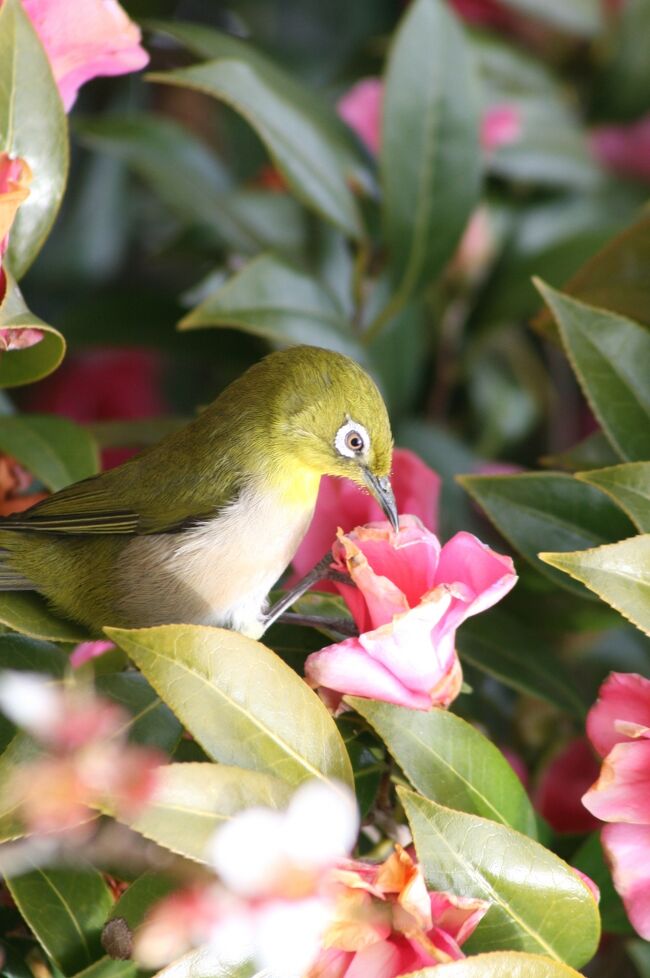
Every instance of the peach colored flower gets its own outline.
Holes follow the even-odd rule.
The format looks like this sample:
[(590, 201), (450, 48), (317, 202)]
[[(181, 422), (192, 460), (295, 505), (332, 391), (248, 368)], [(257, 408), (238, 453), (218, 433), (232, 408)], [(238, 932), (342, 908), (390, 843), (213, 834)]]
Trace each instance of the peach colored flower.
[(511, 558), (497, 554), (469, 533), (458, 533), (444, 545), (413, 516), (401, 516), (399, 534), (393, 532), (388, 522), (369, 524), (346, 535), (341, 531), (332, 551), (334, 568), (349, 572), (355, 586), (335, 584), (349, 607), (360, 634), (311, 654), (306, 660), (306, 677), (311, 686), (322, 688), (327, 699), (335, 700), (328, 691), (363, 696), (423, 710), (449, 705), (460, 691), (463, 676), (455, 648), (455, 630), (468, 617), (491, 607), (512, 588), (517, 580)]
[(650, 940), (650, 680), (636, 674), (612, 673), (600, 689), (599, 698), (588, 714), (587, 731), (594, 747), (604, 759), (599, 778), (583, 797), (583, 804), (594, 816), (611, 823), (602, 830), (603, 847), (611, 864), (614, 883), (622, 899), (631, 922), (642, 937)]
[(118, 75), (142, 69), (149, 61), (148, 55), (141, 45), (141, 32), (116, 0), (23, 0), (23, 5), (38, 34), (47, 54), (66, 112), (72, 107), (80, 87), (90, 79), (103, 75)]

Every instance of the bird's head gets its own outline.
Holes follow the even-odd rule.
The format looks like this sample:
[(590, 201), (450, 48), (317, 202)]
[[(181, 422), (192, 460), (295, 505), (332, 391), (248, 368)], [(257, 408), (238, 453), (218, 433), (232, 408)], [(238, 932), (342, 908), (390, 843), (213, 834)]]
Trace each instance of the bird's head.
[(282, 381), (278, 385), (274, 421), (274, 435), (281, 443), (283, 452), (289, 453), (305, 466), (321, 475), (326, 474), (350, 479), (372, 493), (395, 529), (399, 527), (397, 509), (390, 481), (393, 442), (387, 410), (376, 384), (356, 362), (340, 354), (314, 347), (296, 347), (271, 356), (282, 369)]

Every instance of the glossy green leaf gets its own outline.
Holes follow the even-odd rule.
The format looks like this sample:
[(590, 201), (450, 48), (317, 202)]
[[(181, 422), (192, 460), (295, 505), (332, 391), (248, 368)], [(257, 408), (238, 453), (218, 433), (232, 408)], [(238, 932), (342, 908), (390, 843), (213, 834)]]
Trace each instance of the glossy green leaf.
[(650, 532), (650, 462), (635, 462), (586, 472), (577, 473), (577, 478), (597, 487), (609, 495), (627, 514), (641, 533)]
[(124, 672), (98, 676), (95, 681), (96, 691), (117, 703), (131, 715), (128, 725), (128, 737), (131, 742), (152, 746), (169, 753), (173, 752), (182, 734), (182, 726), (169, 708), (141, 674), (132, 670)]
[(51, 373), (60, 363), (65, 353), (66, 345), (62, 335), (30, 312), (12, 275), (5, 268), (6, 288), (4, 296), (0, 302), (0, 329), (9, 329), (21, 331), (27, 329), (38, 329), (44, 334), (39, 342), (26, 348), (0, 352), (0, 388), (20, 386), (42, 378)]
[(557, 321), (564, 347), (592, 409), (611, 442), (625, 460), (644, 460), (650, 458), (650, 387), (647, 380), (650, 375), (650, 332), (629, 319), (585, 304), (560, 293), (537, 280), (537, 286)]
[(27, 269), (42, 246), (52, 226), (62, 199), (67, 176), (68, 160), (67, 120), (47, 56), (28, 15), (19, 0), (4, 0), (0, 13), (0, 151), (26, 160), (33, 172), (29, 196), (21, 205), (11, 231), (8, 265), (19, 279)]
[(96, 474), (100, 468), (97, 449), (93, 439), (84, 429), (65, 418), (53, 416), (27, 414), (23, 415), (5, 415), (0, 418), (0, 450), (14, 457), (52, 491), (57, 491), (72, 483)]
[(480, 182), (477, 87), (470, 52), (460, 25), (443, 0), (416, 0), (407, 8), (393, 42), (385, 77), (381, 156), (385, 236), (391, 259), (391, 270), (398, 296), (405, 297), (434, 278), (451, 255), (478, 197)]
[(261, 336), (279, 344), (304, 343), (333, 349), (359, 359), (364, 356), (361, 344), (356, 341), (336, 299), (326, 288), (313, 277), (272, 255), (264, 255), (251, 262), (181, 320), (179, 329), (190, 329), (212, 326), (230, 326)]
[(540, 559), (584, 584), (644, 632), (650, 635), (650, 534), (644, 534), (609, 545), (570, 553), (540, 553)]
[(34, 592), (0, 592), (0, 623), (20, 633), (33, 638), (56, 642), (76, 643), (88, 640), (90, 636), (83, 627), (58, 617), (50, 611), (46, 602), (40, 595)]
[(124, 649), (163, 699), (211, 757), (220, 762), (273, 774), (295, 785), (308, 778), (335, 779), (351, 786), (353, 781), (351, 767), (342, 739), (329, 713), (314, 692), (278, 656), (261, 644), (232, 631), (204, 626), (169, 625), (137, 630), (105, 629), (108, 636)]
[(124, 817), (120, 812), (117, 817), (139, 833), (171, 851), (200, 862), (207, 862), (206, 852), (208, 844), (217, 829), (236, 812), (254, 806), (282, 808), (288, 803), (292, 790), (287, 782), (262, 772), (210, 763), (181, 763), (163, 766), (158, 770), (156, 790), (146, 806), (136, 817)]
[(320, 126), (318, 118), (306, 113), (299, 102), (295, 101), (273, 73), (251, 62), (228, 57), (165, 73), (154, 73), (148, 76), (152, 81), (185, 87), (203, 92), (229, 105), (250, 123), (264, 143), (276, 166), (297, 198), (314, 211), (353, 238), (360, 238), (363, 232), (360, 214), (337, 155), (329, 142), (327, 131)]
[(463, 486), (479, 504), (506, 539), (538, 569), (562, 586), (585, 597), (584, 589), (571, 584), (564, 576), (551, 571), (537, 556), (542, 549), (573, 550), (610, 542), (633, 533), (632, 525), (623, 513), (599, 491), (565, 474), (547, 473), (527, 473), (522, 475), (494, 476), (463, 476), (458, 479)]
[(423, 712), (356, 697), (346, 697), (346, 701), (370, 722), (413, 786), (423, 795), (448, 807), (482, 816), (536, 837), (536, 818), (526, 792), (512, 768), (498, 749), (484, 735), (458, 716), (441, 709)]
[(600, 933), (597, 905), (589, 889), (566, 863), (534, 841), (509, 828), (476, 816), (453, 811), (403, 788), (397, 788), (412, 830), (418, 857), (430, 888), (488, 900), (492, 904), (476, 932), (463, 949), (470, 955), (472, 950), (517, 950), (544, 955), (553, 960), (579, 968), (591, 958), (597, 949)]
[(102, 927), (113, 904), (111, 893), (99, 872), (91, 868), (59, 868), (39, 868), (6, 881), (9, 890), (24, 919), (48, 955), (65, 975), (74, 975), (104, 956), (100, 940)]
[(530, 954), (513, 951), (504, 951), (481, 954), (477, 954), (465, 959), (411, 973), (403, 978), (580, 978), (580, 974), (572, 968), (537, 954)]
[(37, 758), (41, 751), (34, 741), (24, 733), (18, 732), (0, 757), (0, 843), (19, 838), (25, 834), (25, 828), (19, 813), (21, 800), (19, 790), (16, 783), (16, 775), (24, 766)]

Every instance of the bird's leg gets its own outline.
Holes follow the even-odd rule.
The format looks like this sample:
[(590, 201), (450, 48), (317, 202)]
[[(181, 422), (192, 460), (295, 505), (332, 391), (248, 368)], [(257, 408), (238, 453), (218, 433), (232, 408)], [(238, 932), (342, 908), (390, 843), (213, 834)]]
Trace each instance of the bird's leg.
[(331, 567), (332, 559), (331, 554), (327, 553), (306, 576), (301, 579), (296, 586), (289, 591), (271, 607), (263, 619), (263, 623), (265, 630), (282, 615), (304, 594), (315, 584), (322, 580), (334, 580), (346, 583), (352, 583), (347, 575), (335, 570)]

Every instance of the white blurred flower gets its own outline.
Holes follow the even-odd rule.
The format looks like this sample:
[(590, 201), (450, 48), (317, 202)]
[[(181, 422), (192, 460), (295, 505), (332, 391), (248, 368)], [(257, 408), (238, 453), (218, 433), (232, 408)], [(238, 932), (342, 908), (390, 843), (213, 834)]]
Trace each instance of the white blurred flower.
[(58, 726), (63, 717), (63, 703), (59, 691), (52, 681), (36, 673), (7, 670), (0, 675), (0, 708), (7, 718), (40, 740), (47, 739), (51, 731)]

